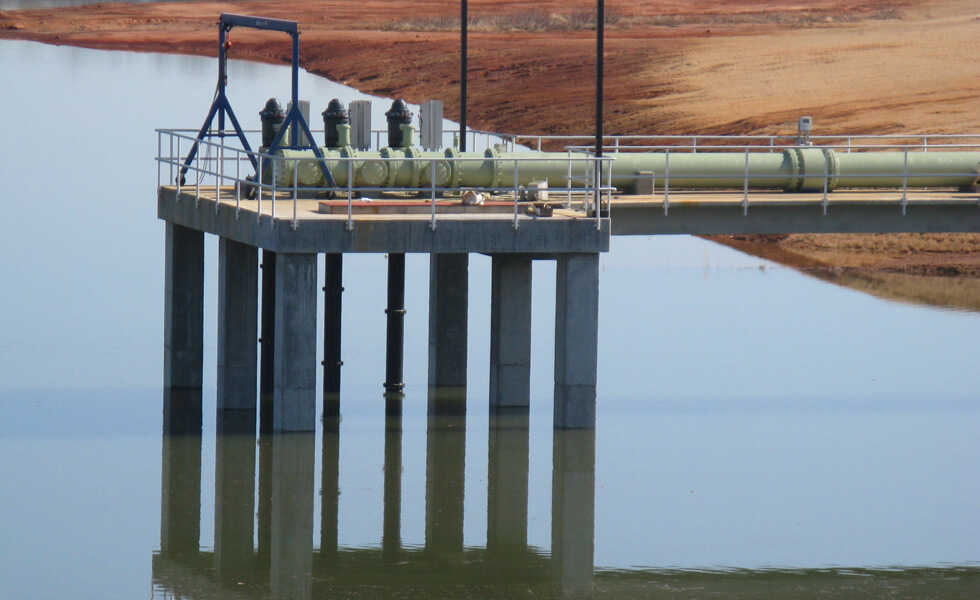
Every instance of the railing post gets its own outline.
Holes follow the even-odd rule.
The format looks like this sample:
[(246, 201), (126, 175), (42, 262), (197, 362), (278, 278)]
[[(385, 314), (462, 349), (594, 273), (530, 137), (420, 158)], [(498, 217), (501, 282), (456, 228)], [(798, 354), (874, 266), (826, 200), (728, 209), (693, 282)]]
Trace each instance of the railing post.
[(669, 193), (670, 171), (670, 149), (667, 147), (665, 155), (665, 171), (664, 194), (664, 205), (665, 215), (667, 214), (669, 207)]
[(257, 223), (261, 223), (263, 185), (262, 178), (264, 170), (264, 155), (259, 154), (258, 163), (258, 170), (256, 178), (257, 192)]
[(430, 160), (430, 172), (431, 194), (431, 218), (430, 229), (434, 231), (436, 228), (436, 210), (435, 206), (436, 202), (435, 166), (436, 162), (434, 158)]
[(571, 200), (572, 194), (571, 190), (572, 180), (572, 170), (573, 172), (572, 163), (573, 163), (572, 156), (572, 150), (567, 150), (568, 158), (568, 167), (566, 181), (566, 199), (565, 208), (571, 208)]
[(242, 183), (240, 172), (241, 162), (241, 151), (237, 150), (235, 151), (236, 158), (236, 174), (235, 179), (236, 201), (236, 221), (240, 218), (241, 189)]
[(829, 182), (829, 154), (827, 149), (823, 149), (824, 161), (824, 171), (823, 192), (822, 207), (823, 215), (826, 216), (829, 202), (828, 194)]
[[(182, 182), (183, 177), (178, 168), (177, 173), (175, 178), (176, 182), (176, 194), (177, 202), (179, 202), (180, 198)], [(180, 156), (180, 137), (177, 137), (177, 156)], [(171, 147), (173, 147), (173, 143), (171, 141)], [(173, 169), (171, 173), (173, 176)]]
[(518, 217), (519, 189), (519, 162), (516, 158), (514, 161), (514, 214), (513, 227), (515, 230), (519, 228)]
[(353, 174), (353, 161), (348, 157), (347, 168), (348, 173), (347, 180), (347, 193), (348, 209), (347, 216), (348, 218), (346, 227), (349, 232), (353, 230), (352, 212)]
[[(169, 165), (169, 177), (168, 182), (174, 181), (174, 165), (175, 161), (174, 146), (174, 133), (171, 131), (169, 144), (170, 148)], [(179, 137), (178, 142), (179, 144)]]
[(215, 176), (215, 214), (218, 214), (220, 201), (220, 188), (222, 176), (221, 176), (223, 168), (223, 143), (217, 146), (216, 156), (217, 166), (214, 172)]
[(295, 158), (293, 160), (293, 215), (291, 225), (291, 229), (296, 230), (298, 226), (298, 166), (299, 160)]
[(905, 147), (904, 152), (903, 179), (902, 202), (902, 216), (906, 215), (907, 202), (908, 176), (908, 164), (909, 158), (908, 151), (908, 147)]
[(161, 183), (161, 173), (162, 165), (161, 167), (162, 141), (162, 131), (157, 130), (158, 137), (157, 160), (157, 188), (159, 188)]
[(745, 148), (744, 181), (743, 212), (743, 216), (747, 216), (749, 201), (749, 154), (750, 150), (748, 146)]

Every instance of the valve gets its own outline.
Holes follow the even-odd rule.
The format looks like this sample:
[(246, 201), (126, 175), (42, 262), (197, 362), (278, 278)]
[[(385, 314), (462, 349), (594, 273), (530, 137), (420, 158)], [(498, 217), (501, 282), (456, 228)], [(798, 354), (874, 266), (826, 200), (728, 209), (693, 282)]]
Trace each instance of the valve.
[(274, 98), (270, 98), (266, 103), (264, 109), (259, 113), (262, 125), (262, 145), (267, 148), (272, 144), (285, 118), (285, 113), (278, 99)]
[(406, 147), (411, 144), (411, 139), (407, 140), (407, 144), (404, 138), (402, 125), (411, 125), (413, 114), (403, 99), (399, 99), (394, 101), (389, 111), (385, 113), (388, 125), (388, 146), (392, 148), (399, 148)]

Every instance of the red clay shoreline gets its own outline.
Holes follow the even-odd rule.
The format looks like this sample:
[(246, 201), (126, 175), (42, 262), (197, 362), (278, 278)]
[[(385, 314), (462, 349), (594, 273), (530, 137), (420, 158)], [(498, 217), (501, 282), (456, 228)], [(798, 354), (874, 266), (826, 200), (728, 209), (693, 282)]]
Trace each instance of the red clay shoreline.
[[(793, 134), (798, 115), (811, 114), (821, 132), (841, 134), (878, 133), (980, 133), (980, 17), (975, 0), (767, 0), (749, 5), (731, 0), (622, 0), (615, 5), (619, 20), (606, 29), (605, 122), (606, 134)], [(310, 71), (377, 96), (400, 97), (415, 103), (434, 98), (444, 100), (447, 118), (459, 119), (459, 39), (456, 30), (421, 30), (439, 18), (456, 16), (459, 3), (397, 0), (279, 2), (255, 0), (240, 2), (184, 2), (149, 4), (97, 4), (78, 7), (0, 12), (0, 37), (100, 49), (216, 56), (218, 14), (237, 13), (297, 20), (301, 31), (301, 65)], [(594, 120), (595, 32), (589, 29), (528, 31), (482, 29), (469, 33), (468, 125), (482, 130), (534, 134), (592, 134)], [(939, 240), (911, 236), (894, 245), (873, 237), (795, 236), (715, 237), (715, 241), (801, 269), (840, 269), (980, 277), (980, 247), (974, 247), (978, 236), (947, 236)], [(591, 0), (525, 2), (469, 0), (471, 18), (498, 15), (552, 15), (560, 19), (595, 7)], [(277, 64), (290, 62), (290, 44), (282, 33), (232, 30), (230, 57)]]

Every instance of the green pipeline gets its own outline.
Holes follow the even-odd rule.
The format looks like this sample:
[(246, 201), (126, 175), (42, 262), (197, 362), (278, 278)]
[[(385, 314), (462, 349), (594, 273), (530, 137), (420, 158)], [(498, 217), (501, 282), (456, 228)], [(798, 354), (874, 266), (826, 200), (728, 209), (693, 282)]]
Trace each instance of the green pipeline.
[[(839, 153), (832, 150), (811, 147), (786, 149), (780, 152), (681, 152), (613, 153), (611, 184), (626, 192), (636, 189), (638, 180), (653, 178), (655, 189), (744, 189), (774, 189), (793, 192), (817, 192), (841, 188), (966, 187), (976, 183), (980, 166), (980, 152), (914, 152), (892, 151)], [(581, 187), (595, 162), (578, 159), (570, 162), (567, 153), (521, 152), (512, 154), (491, 149), (483, 153), (461, 153), (451, 148), (436, 153), (415, 148), (384, 148), (379, 151), (359, 151), (346, 147), (341, 149), (321, 148), (322, 153), (338, 187), (347, 187), (350, 176), (356, 188), (510, 188), (544, 180), (552, 187)], [(324, 187), (324, 176), (311, 151), (284, 150), (279, 153), (285, 160), (275, 161), (274, 176), (277, 186)], [(270, 181), (273, 174), (272, 165), (264, 165), (264, 180)]]

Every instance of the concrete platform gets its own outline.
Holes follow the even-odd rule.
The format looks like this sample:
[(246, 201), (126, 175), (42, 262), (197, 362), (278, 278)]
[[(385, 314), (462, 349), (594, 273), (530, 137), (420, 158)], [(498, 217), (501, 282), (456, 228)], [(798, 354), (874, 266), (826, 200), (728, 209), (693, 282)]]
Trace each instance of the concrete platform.
[(458, 211), (442, 209), (437, 212), (434, 229), (430, 214), (355, 214), (349, 220), (347, 214), (326, 214), (320, 211), (320, 200), (299, 199), (295, 201), (282, 195), (274, 201), (266, 196), (259, 207), (258, 200), (236, 200), (234, 187), (221, 188), (219, 198), (214, 187), (182, 187), (179, 194), (175, 186), (161, 186), (158, 192), (158, 217), (169, 222), (253, 246), (284, 253), (340, 253), (355, 252), (458, 253), (462, 252), (544, 254), (606, 252), (609, 248), (610, 224), (608, 218), (597, 220), (577, 211), (557, 210), (549, 218), (521, 213), (515, 218), (512, 212), (474, 211), (472, 206)]

